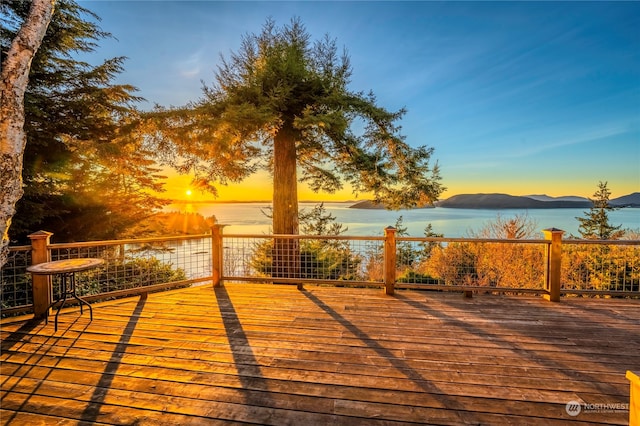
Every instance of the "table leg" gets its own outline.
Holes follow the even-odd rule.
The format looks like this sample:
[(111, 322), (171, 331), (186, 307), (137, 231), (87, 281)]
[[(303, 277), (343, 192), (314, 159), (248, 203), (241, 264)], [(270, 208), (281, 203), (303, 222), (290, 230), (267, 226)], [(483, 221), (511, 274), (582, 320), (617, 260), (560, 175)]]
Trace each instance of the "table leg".
[(87, 302), (81, 299), (76, 293), (75, 274), (71, 272), (70, 276), (71, 284), (71, 295), (77, 300), (78, 300), (80, 306), (81, 314), (83, 313), (83, 310), (82, 306), (83, 304), (88, 306), (90, 314), (90, 320), (91, 322), (93, 318), (92, 313), (92, 309), (91, 305)]
[[(87, 302), (83, 300), (76, 294), (75, 273), (65, 273), (60, 275), (62, 297), (49, 305), (48, 310), (60, 301), (61, 303), (56, 312), (54, 324), (54, 331), (57, 332), (58, 326), (58, 316), (66, 301), (69, 294), (79, 302), (81, 314), (83, 314), (83, 304), (89, 306), (90, 318), (91, 322), (93, 318), (91, 305)], [(48, 314), (45, 318), (45, 324), (48, 324)]]

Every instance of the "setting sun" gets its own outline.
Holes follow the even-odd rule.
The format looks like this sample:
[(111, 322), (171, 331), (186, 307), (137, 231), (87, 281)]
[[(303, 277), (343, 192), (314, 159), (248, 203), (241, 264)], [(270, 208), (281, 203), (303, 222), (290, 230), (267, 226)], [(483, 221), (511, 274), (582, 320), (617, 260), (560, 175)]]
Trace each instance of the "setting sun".
[(189, 197), (192, 195), (192, 191), (191, 189), (187, 189), (185, 192), (186, 196)]

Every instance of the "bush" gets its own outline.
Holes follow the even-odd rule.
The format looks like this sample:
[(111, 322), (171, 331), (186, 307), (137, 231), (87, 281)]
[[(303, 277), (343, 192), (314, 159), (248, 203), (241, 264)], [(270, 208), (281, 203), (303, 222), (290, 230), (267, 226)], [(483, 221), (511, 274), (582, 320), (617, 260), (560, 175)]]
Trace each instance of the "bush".
[(425, 274), (418, 273), (414, 271), (407, 271), (405, 274), (397, 279), (397, 283), (405, 283), (426, 284), (430, 284), (434, 285), (443, 283), (440, 280), (429, 275)]
[(150, 286), (165, 283), (186, 280), (186, 275), (183, 269), (173, 269), (172, 264), (162, 263), (159, 259), (153, 258), (139, 258), (128, 260), (119, 260), (114, 262), (110, 262), (103, 268), (98, 269), (82, 274), (78, 274), (77, 280), (78, 292), (84, 295), (89, 295)]

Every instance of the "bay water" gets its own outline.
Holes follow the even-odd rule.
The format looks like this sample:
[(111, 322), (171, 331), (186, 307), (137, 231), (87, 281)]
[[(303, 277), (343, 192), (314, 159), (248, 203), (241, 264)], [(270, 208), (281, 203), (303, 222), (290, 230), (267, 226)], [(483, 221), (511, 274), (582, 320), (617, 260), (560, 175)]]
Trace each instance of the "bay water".
[[(536, 223), (538, 229), (557, 228), (565, 231), (565, 238), (571, 235), (579, 236), (578, 228), (579, 222), (575, 217), (585, 217), (589, 208), (539, 209), (512, 209), (492, 210), (476, 209), (438, 208), (402, 210), (397, 211), (348, 208), (355, 203), (331, 202), (324, 202), (325, 211), (335, 216), (337, 222), (342, 224), (348, 229), (343, 235), (364, 236), (381, 236), (385, 227), (394, 226), (398, 218), (402, 215), (402, 226), (406, 227), (410, 236), (419, 237), (424, 236), (425, 227), (431, 223), (433, 232), (452, 238), (469, 236), (470, 231), (478, 231), (497, 219), (498, 215), (504, 219), (526, 215)], [(225, 234), (271, 234), (271, 219), (262, 212), (269, 212), (270, 203), (265, 202), (253, 203), (175, 203), (166, 207), (164, 211), (178, 211), (188, 213), (198, 213), (205, 217), (215, 216), (218, 223), (228, 225), (224, 230)], [(609, 212), (609, 222), (613, 225), (621, 225), (623, 229), (640, 230), (640, 208), (624, 208)], [(300, 203), (300, 208), (309, 211), (318, 203)]]

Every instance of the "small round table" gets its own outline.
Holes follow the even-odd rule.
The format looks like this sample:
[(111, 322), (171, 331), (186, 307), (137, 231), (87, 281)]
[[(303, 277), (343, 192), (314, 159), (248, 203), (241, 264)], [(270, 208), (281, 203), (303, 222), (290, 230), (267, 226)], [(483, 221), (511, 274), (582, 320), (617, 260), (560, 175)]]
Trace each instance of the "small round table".
[[(47, 311), (57, 303), (61, 302), (55, 316), (55, 331), (57, 331), (58, 314), (64, 305), (69, 295), (79, 301), (81, 315), (83, 312), (83, 303), (89, 307), (90, 317), (90, 321), (92, 321), (92, 309), (90, 304), (83, 300), (76, 294), (75, 273), (98, 267), (104, 263), (104, 259), (88, 258), (77, 258), (41, 263), (27, 267), (27, 271), (36, 275), (60, 275), (61, 293), (59, 298), (47, 307)], [(45, 324), (48, 324), (48, 314), (45, 318)]]

